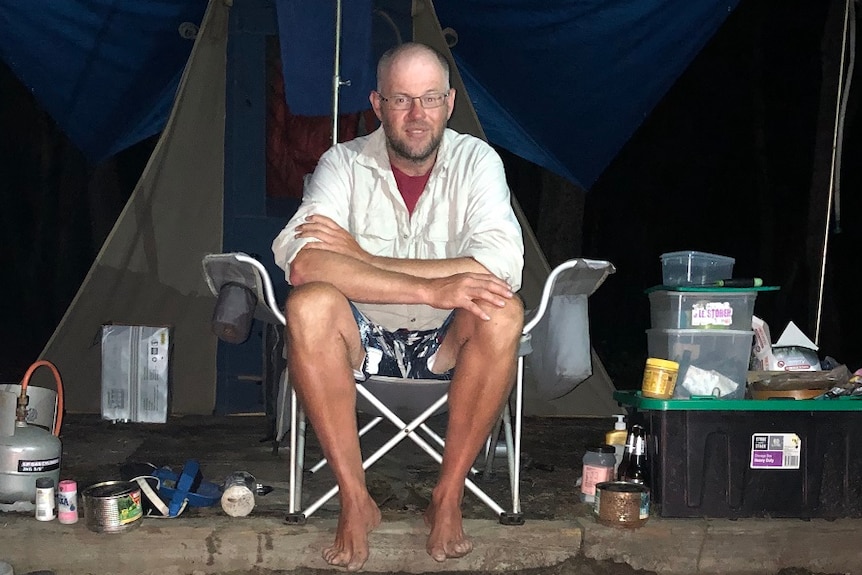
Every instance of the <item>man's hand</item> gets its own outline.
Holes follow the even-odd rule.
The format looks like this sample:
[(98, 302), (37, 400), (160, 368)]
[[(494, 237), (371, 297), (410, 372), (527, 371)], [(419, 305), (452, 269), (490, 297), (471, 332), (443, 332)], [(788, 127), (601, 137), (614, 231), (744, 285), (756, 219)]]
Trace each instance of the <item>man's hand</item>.
[(468, 272), (431, 280), (429, 284), (430, 300), (428, 305), (440, 309), (451, 309), (462, 308), (487, 321), (491, 319), (476, 302), (484, 301), (501, 308), (505, 306), (507, 300), (514, 296), (507, 283), (491, 274), (475, 273)]
[(320, 241), (307, 243), (305, 248), (320, 249), (338, 253), (356, 259), (365, 263), (371, 263), (371, 255), (361, 248), (352, 235), (329, 218), (321, 215), (311, 215), (306, 218), (306, 222), (296, 227), (296, 238), (313, 238)]

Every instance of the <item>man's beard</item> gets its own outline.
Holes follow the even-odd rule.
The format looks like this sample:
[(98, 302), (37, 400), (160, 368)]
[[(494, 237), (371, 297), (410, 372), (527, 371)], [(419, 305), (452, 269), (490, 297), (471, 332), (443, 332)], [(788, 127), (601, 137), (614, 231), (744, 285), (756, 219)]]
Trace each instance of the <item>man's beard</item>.
[(402, 158), (415, 163), (422, 163), (434, 155), (437, 151), (442, 141), (443, 135), (443, 129), (428, 143), (426, 147), (417, 152), (410, 149), (404, 141), (398, 140), (392, 137), (388, 134), (386, 135), (388, 144), (391, 150), (397, 155)]

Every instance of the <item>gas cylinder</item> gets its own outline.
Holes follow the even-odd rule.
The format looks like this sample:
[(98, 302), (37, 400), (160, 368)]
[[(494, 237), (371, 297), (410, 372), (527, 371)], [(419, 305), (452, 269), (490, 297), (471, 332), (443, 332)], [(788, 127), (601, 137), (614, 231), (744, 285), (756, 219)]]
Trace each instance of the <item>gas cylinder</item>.
[[(0, 504), (35, 503), (36, 480), (41, 477), (53, 478), (55, 486), (59, 481), (62, 445), (58, 436), (62, 420), (62, 383), (55, 365), (45, 360), (39, 360), (29, 368), (21, 385), (21, 393), (17, 400), (14, 424), (10, 426), (7, 422), (0, 421)], [(50, 368), (57, 384), (58, 394), (57, 415), (53, 432), (27, 423), (27, 405), (28, 399), (26, 391), (30, 376), (35, 369), (43, 365)], [(4, 410), (0, 409), (0, 418), (4, 417)]]

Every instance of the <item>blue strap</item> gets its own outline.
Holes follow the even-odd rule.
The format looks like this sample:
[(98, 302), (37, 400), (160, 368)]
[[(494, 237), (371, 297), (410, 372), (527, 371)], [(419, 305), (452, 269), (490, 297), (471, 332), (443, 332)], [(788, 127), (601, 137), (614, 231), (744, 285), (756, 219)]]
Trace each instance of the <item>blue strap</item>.
[(182, 508), (184, 503), (189, 497), (189, 493), (193, 491), (193, 485), (200, 472), (199, 462), (194, 459), (190, 459), (185, 462), (182, 472), (177, 481), (175, 489), (168, 506), (170, 516), (175, 516), (179, 514)]

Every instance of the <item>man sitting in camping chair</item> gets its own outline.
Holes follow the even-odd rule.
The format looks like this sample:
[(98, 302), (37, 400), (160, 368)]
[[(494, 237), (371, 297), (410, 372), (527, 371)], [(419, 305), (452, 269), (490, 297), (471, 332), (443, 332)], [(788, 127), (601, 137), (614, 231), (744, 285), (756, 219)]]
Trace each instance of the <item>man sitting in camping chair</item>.
[(275, 257), (293, 288), (286, 302), (286, 343), (289, 376), (339, 485), (340, 513), (334, 544), (322, 554), (328, 563), (358, 571), (368, 559), (368, 533), (378, 525), (382, 515), (367, 490), (357, 432), (355, 382), (374, 374), (398, 377), (451, 379), (448, 426), (440, 475), (424, 518), (431, 529), (426, 550), (437, 562), (470, 553), (473, 544), (463, 531), (461, 508), (466, 476), (501, 411), (513, 385), (524, 306), (514, 292), (520, 288), (523, 260), (522, 231), (512, 210), (502, 162), (491, 147), (479, 139), (446, 128), (454, 107), (455, 90), (450, 88), (448, 62), (440, 53), (425, 45), (410, 43), (394, 48), (382, 56), (377, 67), (377, 88), (369, 99), (382, 126), (371, 134), (333, 147), (324, 154), (306, 188), (301, 207), (272, 244)]

